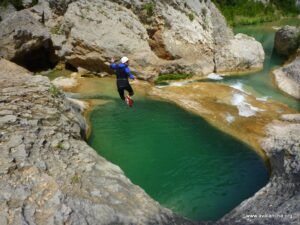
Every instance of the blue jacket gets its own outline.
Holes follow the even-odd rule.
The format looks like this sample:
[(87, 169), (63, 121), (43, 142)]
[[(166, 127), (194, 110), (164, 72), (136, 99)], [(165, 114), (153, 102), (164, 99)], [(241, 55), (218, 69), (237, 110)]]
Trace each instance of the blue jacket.
[(126, 79), (127, 81), (128, 77), (131, 79), (135, 79), (134, 75), (131, 72), (127, 64), (119, 63), (121, 64), (112, 63), (110, 66), (111, 69), (115, 70), (117, 76), (117, 80), (122, 80)]

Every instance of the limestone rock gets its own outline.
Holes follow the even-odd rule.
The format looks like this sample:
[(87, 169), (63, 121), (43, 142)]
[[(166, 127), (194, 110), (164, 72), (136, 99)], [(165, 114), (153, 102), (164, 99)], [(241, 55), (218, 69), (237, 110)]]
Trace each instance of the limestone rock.
[(275, 80), (279, 88), (283, 91), (296, 98), (300, 99), (300, 56), (298, 56), (290, 63), (281, 68), (274, 70), (273, 73), (275, 77)]
[[(82, 140), (82, 124), (83, 118), (74, 105), (65, 98), (63, 94), (53, 92), (48, 78), (39, 75), (33, 76), (19, 69), (19, 67), (0, 58), (0, 110), (5, 116), (1, 116), (0, 129), (0, 217), (0, 224), (45, 224), (49, 225), (60, 224), (86, 225), (127, 224), (158, 224), (182, 225), (197, 224), (177, 216), (154, 201), (139, 187), (131, 183), (118, 166), (112, 164), (99, 155)], [(10, 71), (11, 75), (7, 76), (6, 71)], [(9, 69), (1, 69), (8, 65)]]
[[(96, 72), (111, 72), (106, 64), (112, 56), (121, 57), (125, 55), (130, 58), (132, 67), (140, 78), (148, 79), (162, 73), (190, 73), (200, 75), (209, 74), (215, 70), (214, 59), (215, 52), (222, 46), (234, 45), (234, 41), (239, 42), (241, 38), (234, 39), (232, 31), (227, 27), (225, 19), (211, 1), (198, 1), (194, 0), (182, 1), (171, 0), (167, 2), (161, 0), (151, 3), (138, 0), (129, 2), (129, 1), (80, 0), (69, 4), (62, 24), (64, 31), (68, 36), (66, 43), (61, 47), (64, 51), (66, 61), (75, 67), (81, 67)], [(243, 45), (236, 45), (238, 54), (233, 55), (240, 62), (248, 65), (240, 65), (234, 70), (252, 69), (252, 67), (260, 67), (262, 63), (261, 50), (255, 40), (250, 41), (246, 38), (242, 44), (250, 44), (259, 53), (254, 56), (260, 56), (253, 63), (253, 55), (247, 53)], [(228, 60), (222, 64), (221, 70), (229, 71), (237, 65), (232, 63), (227, 66)]]
[(215, 60), (216, 66), (216, 72), (225, 72), (238, 71), (258, 69), (263, 69), (263, 63), (265, 58), (265, 54), (262, 45), (253, 38), (248, 36), (244, 34), (237, 34), (234, 39), (231, 39), (228, 44), (223, 45), (222, 47), (216, 50)]
[(11, 14), (4, 20), (0, 24), (0, 57), (2, 57), (16, 62), (19, 64), (24, 65), (30, 67), (30, 65), (36, 65), (38, 60), (41, 65), (46, 59), (51, 61), (52, 53), (52, 46), (51, 37), (47, 29), (42, 26), (31, 14), (28, 10), (22, 10)]
[[(267, 225), (276, 224), (295, 225), (300, 223), (299, 213), (300, 185), (300, 141), (299, 137), (300, 129), (300, 123), (296, 121), (292, 123), (286, 122), (273, 121), (267, 128), (267, 132), (268, 136), (262, 141), (262, 146), (270, 160), (272, 173), (269, 183), (252, 197), (244, 201), (236, 208), (222, 219), (220, 220), (218, 224), (236, 224), (240, 225), (244, 224)], [(294, 117), (300, 117), (299, 113), (298, 115), (294, 115)]]
[(69, 89), (73, 87), (76, 87), (78, 84), (78, 82), (76, 78), (72, 77), (68, 78), (64, 77), (59, 77), (55, 79), (52, 82), (56, 87), (64, 89)]
[(299, 41), (300, 29), (292, 26), (289, 26), (287, 25), (278, 30), (275, 35), (275, 42), (274, 46), (277, 52), (277, 53), (288, 56), (295, 52), (297, 49), (299, 45)]
[(5, 19), (11, 14), (15, 12), (16, 12), (16, 10), (12, 4), (8, 4), (6, 7), (0, 6), (0, 22)]

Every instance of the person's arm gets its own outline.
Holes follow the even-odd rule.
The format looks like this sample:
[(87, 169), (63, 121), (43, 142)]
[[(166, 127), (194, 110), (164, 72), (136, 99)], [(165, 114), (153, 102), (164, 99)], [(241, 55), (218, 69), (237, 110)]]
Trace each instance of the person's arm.
[(135, 80), (135, 77), (131, 72), (128, 66), (127, 68), (126, 66), (125, 71), (129, 77), (130, 79)]
[(117, 64), (115, 63), (111, 63), (110, 66), (111, 69), (116, 70), (117, 68)]
[(115, 63), (115, 59), (113, 58), (111, 58), (111, 62), (110, 67), (111, 69), (116, 70), (117, 68), (117, 64)]

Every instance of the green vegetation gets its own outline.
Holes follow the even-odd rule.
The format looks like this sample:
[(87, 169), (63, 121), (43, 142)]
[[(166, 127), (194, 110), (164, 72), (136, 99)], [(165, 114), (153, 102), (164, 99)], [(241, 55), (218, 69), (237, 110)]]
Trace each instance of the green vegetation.
[(60, 92), (59, 91), (59, 90), (56, 86), (52, 85), (51, 86), (49, 90), (52, 95), (56, 97), (58, 96)]
[(55, 146), (57, 149), (63, 149), (63, 144), (64, 143), (60, 142)]
[(177, 74), (163, 74), (158, 77), (155, 81), (155, 84), (163, 84), (167, 83), (165, 81), (173, 80), (177, 80), (190, 78), (193, 76), (190, 74), (181, 74), (175, 73)]
[(195, 17), (193, 13), (189, 13), (188, 16), (191, 22), (192, 21), (193, 21)]
[(212, 0), (220, 10), (225, 17), (228, 23), (233, 26), (239, 25), (243, 25), (254, 24), (275, 20), (282, 16), (293, 16), (297, 15), (298, 11), (295, 5), (295, 0), (284, 0), (286, 1), (278, 0), (270, 0), (270, 4), (265, 5), (260, 2), (255, 2), (252, 0)]
[(146, 10), (148, 16), (152, 16), (154, 14), (155, 4), (156, 3), (150, 2), (145, 4), (144, 3), (143, 9)]
[(79, 175), (75, 174), (71, 179), (71, 184), (75, 184), (80, 182), (81, 177)]
[(62, 31), (61, 26), (62, 25), (58, 24), (56, 25), (50, 29), (50, 32), (53, 34), (57, 34), (58, 35), (63, 34), (63, 29)]

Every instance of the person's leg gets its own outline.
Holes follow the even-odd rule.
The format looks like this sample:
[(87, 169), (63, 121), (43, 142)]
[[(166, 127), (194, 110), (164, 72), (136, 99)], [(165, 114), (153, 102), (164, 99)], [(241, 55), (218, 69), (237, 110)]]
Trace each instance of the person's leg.
[(126, 85), (128, 86), (124, 89), (127, 90), (130, 96), (133, 96), (134, 94), (134, 92), (130, 84), (128, 85)]
[(128, 90), (129, 96), (126, 96), (126, 101), (129, 107), (132, 107), (133, 103), (133, 101), (130, 96), (133, 96), (134, 94), (132, 87), (131, 88), (130, 84), (128, 84), (125, 89), (127, 92)]
[(124, 87), (118, 87), (118, 92), (120, 96), (120, 97), (124, 102), (125, 100), (124, 91)]

